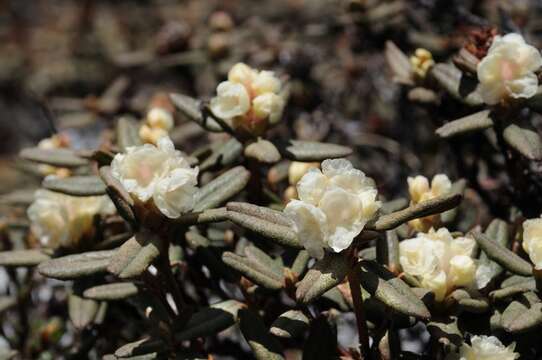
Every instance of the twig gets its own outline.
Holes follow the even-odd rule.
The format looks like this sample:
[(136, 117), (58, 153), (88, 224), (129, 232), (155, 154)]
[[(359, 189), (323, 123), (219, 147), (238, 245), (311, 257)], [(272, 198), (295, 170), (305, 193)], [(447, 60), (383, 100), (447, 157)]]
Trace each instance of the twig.
[(366, 321), (366, 317), (363, 305), (363, 299), (361, 291), (361, 287), (359, 265), (356, 259), (356, 262), (348, 274), (348, 280), (355, 312), (360, 346), (360, 351), (362, 359), (365, 360), (369, 359), (369, 336)]

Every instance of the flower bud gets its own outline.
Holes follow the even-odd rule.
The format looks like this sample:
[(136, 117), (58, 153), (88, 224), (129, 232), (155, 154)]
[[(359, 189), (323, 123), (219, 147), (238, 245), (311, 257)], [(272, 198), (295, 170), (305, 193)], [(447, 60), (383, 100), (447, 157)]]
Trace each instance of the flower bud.
[(253, 107), (254, 115), (258, 118), (263, 119), (268, 118), (271, 124), (277, 123), (279, 121), (282, 114), (284, 105), (284, 101), (282, 97), (277, 95), (273, 93), (265, 93), (258, 96), (253, 100)]
[(433, 59), (432, 54), (427, 50), (422, 48), (418, 48), (413, 56), (411, 56), (410, 61), (412, 68), (414, 72), (419, 78), (424, 79), (428, 71), (435, 63)]
[(217, 116), (224, 119), (227, 119), (246, 114), (250, 108), (250, 99), (248, 93), (243, 85), (229, 81), (226, 81), (219, 84), (217, 88), (217, 97), (213, 98), (210, 103), (211, 112)]
[(154, 107), (149, 110), (147, 114), (146, 121), (149, 126), (153, 128), (159, 128), (168, 131), (173, 128), (174, 122), (173, 114), (165, 109), (161, 107)]
[(316, 162), (301, 162), (293, 161), (290, 165), (288, 171), (288, 178), (290, 185), (296, 185), (301, 178), (311, 169), (315, 168), (319, 168), (320, 164)]
[(522, 246), (525, 251), (529, 256), (536, 269), (542, 269), (542, 218), (538, 218), (536, 219), (531, 219), (524, 221), (523, 226), (523, 241)]

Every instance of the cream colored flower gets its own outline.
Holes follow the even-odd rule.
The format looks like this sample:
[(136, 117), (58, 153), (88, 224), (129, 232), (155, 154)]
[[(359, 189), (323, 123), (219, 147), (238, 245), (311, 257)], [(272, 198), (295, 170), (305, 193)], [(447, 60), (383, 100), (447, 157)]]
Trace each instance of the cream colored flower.
[(158, 127), (151, 127), (146, 124), (144, 124), (140, 127), (139, 132), (140, 139), (144, 141), (143, 142), (151, 144), (156, 144), (160, 138), (161, 138), (168, 135), (168, 131), (162, 128)]
[(285, 97), (282, 92), (282, 83), (271, 71), (258, 71), (242, 63), (238, 63), (232, 67), (228, 74), (228, 80), (219, 84), (217, 88), (217, 96), (210, 100), (210, 108), (214, 115), (230, 122), (232, 126), (249, 132), (258, 135), (266, 129), (268, 125), (278, 122), (281, 118), (285, 103)]
[(299, 200), (293, 200), (288, 203), (284, 211), (286, 215), (293, 220), (295, 230), (300, 241), (313, 257), (322, 258), (324, 254), (324, 249), (329, 248), (336, 252), (340, 252), (350, 246), (354, 238), (361, 232), (368, 221), (373, 218), (382, 204), (376, 200), (377, 191), (371, 179), (367, 178), (363, 172), (354, 168), (350, 162), (344, 159), (335, 159), (322, 162), (322, 171), (314, 168), (308, 171), (297, 184), (297, 189)]
[(402, 241), (399, 246), (400, 254), (399, 260), (404, 272), (414, 276), (418, 278), (422, 286), (433, 291), (437, 301), (443, 300), (446, 295), (456, 287), (470, 286), (473, 282), (476, 270), (476, 264), (472, 258), (475, 246), (475, 241), (467, 237), (461, 237), (454, 239), (446, 228), (441, 228), (437, 231), (431, 230), (427, 233), (418, 233), (416, 237)]
[(165, 109), (161, 107), (152, 107), (148, 112), (146, 117), (146, 121), (148, 125), (152, 128), (159, 128), (169, 132), (173, 128), (174, 122), (173, 114)]
[(82, 238), (93, 230), (93, 220), (95, 215), (100, 214), (112, 214), (115, 210), (114, 206), (109, 198), (105, 196), (81, 197), (70, 196), (45, 190), (38, 190), (35, 195), (35, 200), (27, 210), (27, 214), (31, 222), (31, 228), (35, 235), (39, 238), (42, 245), (51, 248), (76, 246)]
[[(438, 197), (448, 195), (452, 189), (452, 184), (449, 178), (444, 174), (436, 174), (429, 185), (429, 180), (426, 177), (419, 175), (415, 177), (408, 177), (407, 180), (409, 192), (411, 200), (411, 204), (415, 204)], [(439, 224), (440, 219), (440, 215), (434, 215), (419, 219), (411, 220), (409, 223), (410, 226), (419, 231), (427, 231), (432, 227)]]
[(471, 339), (471, 345), (464, 343), (463, 344), (460, 349), (460, 360), (513, 360), (517, 359), (521, 356), (514, 351), (515, 347), (515, 343), (511, 344), (506, 348), (496, 336), (473, 336)]
[(522, 245), (524, 250), (529, 256), (536, 269), (542, 269), (542, 218), (537, 218), (535, 219), (531, 219), (524, 221), (523, 226), (523, 241)]
[(431, 52), (427, 50), (422, 48), (417, 48), (414, 55), (410, 57), (410, 61), (412, 68), (413, 72), (419, 77), (423, 79), (426, 75), (428, 71), (435, 63), (432, 56)]
[(499, 103), (500, 101), (509, 97), (516, 98), (527, 98), (531, 97), (536, 93), (538, 85), (538, 80), (537, 76), (534, 72), (542, 66), (542, 57), (537, 49), (530, 45), (526, 44), (522, 36), (518, 34), (512, 33), (504, 36), (496, 36), (487, 54), (479, 63), (477, 69), (477, 73), (481, 88), (480, 88), (483, 99), (487, 104), (492, 105)]
[(319, 168), (320, 164), (316, 162), (303, 162), (293, 161), (290, 165), (288, 171), (288, 178), (290, 185), (296, 185), (301, 178), (311, 169), (315, 168)]
[(114, 157), (111, 167), (113, 176), (118, 179), (126, 190), (142, 202), (153, 200), (157, 208), (165, 215), (170, 218), (176, 218), (192, 209), (194, 205), (198, 172), (198, 168), (191, 168), (184, 154), (174, 149), (174, 145), (168, 137), (163, 137), (158, 140), (157, 146), (146, 144), (141, 146), (128, 148), (126, 154), (118, 154)]

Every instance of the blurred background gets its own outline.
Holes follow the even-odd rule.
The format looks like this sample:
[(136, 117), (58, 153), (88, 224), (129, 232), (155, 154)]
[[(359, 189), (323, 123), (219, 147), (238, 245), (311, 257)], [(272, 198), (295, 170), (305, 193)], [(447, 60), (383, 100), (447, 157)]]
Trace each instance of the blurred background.
[[(239, 60), (261, 69), (271, 69), (290, 80), (291, 95), (282, 126), (275, 129), (270, 137), (288, 135), (301, 139), (347, 143), (356, 148), (355, 163), (376, 179), (383, 192), (392, 196), (404, 189), (405, 176), (420, 173), (430, 175), (444, 168), (454, 178), (454, 150), (433, 136), (434, 129), (445, 121), (459, 116), (455, 104), (440, 104), (438, 113), (409, 102), (403, 91), (391, 81), (383, 50), (386, 40), (392, 40), (408, 54), (420, 47), (430, 50), (437, 61), (446, 59), (468, 41), (473, 30), (495, 26), (502, 31), (522, 31), (530, 43), (540, 46), (541, 2), (525, 0), (446, 1), (434, 0), (284, 0), (262, 1), (245, 0), (141, 1), (5, 0), (0, 3), (0, 113), (1, 193), (22, 182), (12, 158), (22, 147), (32, 145), (56, 131), (65, 133), (74, 148), (92, 148), (107, 140), (107, 130), (120, 115), (141, 118), (154, 99), (170, 92), (178, 92), (201, 98), (210, 98), (230, 67)], [(198, 144), (210, 140), (196, 125), (177, 117), (178, 129), (172, 136), (182, 150), (189, 152)]]

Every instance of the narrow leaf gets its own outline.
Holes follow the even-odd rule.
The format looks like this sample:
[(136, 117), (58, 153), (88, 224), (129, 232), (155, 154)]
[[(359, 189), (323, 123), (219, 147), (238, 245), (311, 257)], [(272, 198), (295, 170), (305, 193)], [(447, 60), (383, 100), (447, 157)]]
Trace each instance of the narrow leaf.
[(133, 208), (134, 202), (130, 195), (123, 187), (117, 179), (112, 176), (110, 166), (104, 166), (99, 169), (99, 173), (101, 178), (106, 186), (106, 191), (109, 196), (117, 209), (120, 215), (131, 224), (136, 225), (137, 223), (136, 217)]
[(97, 301), (89, 299), (85, 299), (76, 294), (70, 294), (68, 300), (68, 310), (70, 319), (74, 325), (77, 329), (82, 329), (86, 327), (92, 323), (96, 317), (99, 309), (99, 304)]
[(393, 81), (405, 85), (414, 85), (412, 68), (408, 57), (391, 41), (386, 41), (385, 51), (385, 55), (388, 65), (391, 69), (393, 74)]
[(107, 270), (122, 279), (131, 278), (141, 275), (151, 264), (160, 253), (160, 249), (162, 241), (160, 237), (147, 231), (141, 231), (123, 244), (111, 258)]
[(437, 129), (436, 132), (440, 137), (445, 138), (450, 138), (455, 136), (484, 130), (493, 126), (493, 121), (490, 116), (490, 110), (484, 110), (449, 122)]
[(254, 355), (257, 360), (280, 360), (284, 359), (282, 348), (279, 342), (269, 334), (265, 325), (258, 315), (247, 309), (243, 309), (239, 311), (239, 319), (240, 321), (239, 326), (242, 334), (251, 348)]
[(263, 139), (258, 139), (257, 141), (252, 143), (245, 147), (244, 154), (247, 158), (251, 158), (256, 160), (259, 162), (269, 164), (273, 164), (281, 160), (281, 156), (278, 150), (273, 143), (267, 140)]
[(98, 176), (75, 176), (71, 177), (65, 178), (46, 177), (42, 183), (43, 187), (50, 190), (61, 193), (74, 196), (93, 196), (104, 195), (106, 192), (106, 187), (103, 181)]
[(316, 262), (314, 266), (310, 269), (304, 277), (298, 284), (296, 292), (296, 297), (297, 301), (303, 304), (307, 304), (315, 300), (323, 294), (343, 281), (349, 270), (348, 262), (342, 254), (338, 254), (326, 253), (323, 259)]
[(43, 149), (36, 147), (34, 148), (30, 148), (24, 149), (20, 152), (19, 156), (24, 159), (30, 161), (54, 166), (71, 168), (76, 167), (84, 166), (89, 164), (88, 161), (76, 155), (72, 150), (66, 149)]
[(291, 160), (306, 162), (317, 161), (322, 161), (326, 159), (340, 158), (348, 156), (352, 154), (352, 149), (348, 147), (340, 145), (328, 143), (324, 143), (296, 140), (291, 140), (286, 146), (278, 147), (284, 157)]
[(141, 139), (139, 135), (139, 125), (135, 119), (124, 116), (117, 121), (116, 136), (117, 134), (117, 143), (120, 149), (125, 152), (128, 147), (138, 146), (142, 144)]
[(202, 114), (201, 107), (201, 102), (191, 97), (181, 94), (175, 93), (171, 93), (170, 97), (173, 103), (180, 112), (190, 120), (195, 122), (207, 130), (213, 132), (223, 132), (222, 127), (213, 119), (209, 116), (204, 118)]
[(212, 152), (210, 156), (205, 159), (199, 166), (200, 170), (203, 171), (213, 168), (223, 167), (231, 165), (238, 161), (243, 150), (242, 144), (235, 138), (232, 138), (226, 142), (215, 147)]
[(0, 252), (0, 266), (14, 267), (21, 266), (35, 266), (41, 263), (50, 259), (50, 256), (40, 250), (36, 249), (30, 250), (15, 250)]
[(522, 128), (514, 124), (512, 124), (505, 128), (503, 135), (505, 141), (515, 150), (530, 160), (542, 160), (542, 142), (539, 135), (534, 131)]
[(138, 287), (134, 283), (128, 282), (123, 282), (119, 283), (115, 283), (96, 286), (87, 289), (82, 293), (85, 298), (97, 300), (118, 300), (127, 298), (136, 295), (138, 292)]
[(532, 267), (530, 263), (523, 259), (513, 252), (499, 243), (492, 241), (486, 236), (478, 232), (473, 232), (472, 234), (480, 247), (487, 255), (491, 259), (505, 268), (510, 271), (517, 274), (527, 276), (531, 275), (532, 271)]
[(225, 252), (222, 256), (224, 263), (240, 272), (243, 275), (255, 283), (269, 289), (274, 290), (280, 289), (284, 286), (284, 282), (282, 274), (278, 274), (271, 269), (266, 267), (251, 259), (243, 257), (231, 252)]
[(38, 267), (38, 272), (44, 276), (62, 280), (68, 280), (99, 273), (105, 272), (108, 264), (116, 250), (97, 251), (65, 256), (49, 260), (41, 263)]
[(518, 301), (512, 301), (501, 315), (501, 324), (505, 331), (512, 333), (520, 333), (528, 331), (542, 324), (542, 303), (539, 302), (534, 304), (524, 304)]
[(429, 73), (437, 82), (445, 90), (452, 96), (468, 105), (475, 106), (479, 106), (483, 104), (483, 101), (479, 92), (476, 87), (476, 82), (463, 75), (461, 71), (452, 65), (443, 63), (438, 63), (432, 67)]
[(197, 194), (196, 205), (193, 211), (201, 211), (213, 208), (222, 204), (235, 195), (244, 189), (248, 182), (250, 177), (250, 172), (240, 165), (227, 171), (202, 187)]
[(304, 333), (309, 326), (309, 320), (305, 314), (301, 311), (297, 310), (289, 310), (279, 316), (273, 323), (271, 327), (270, 332), (274, 335), (283, 338), (294, 338), (298, 337)]

